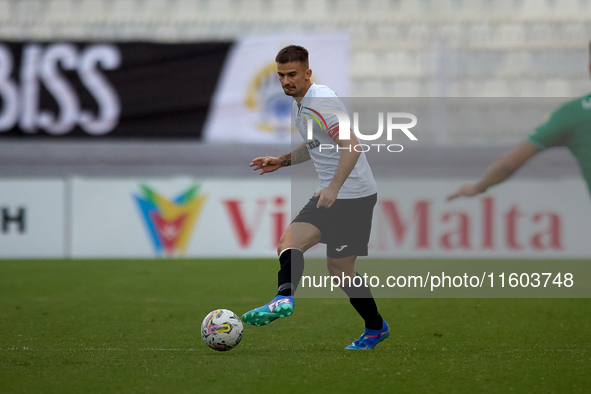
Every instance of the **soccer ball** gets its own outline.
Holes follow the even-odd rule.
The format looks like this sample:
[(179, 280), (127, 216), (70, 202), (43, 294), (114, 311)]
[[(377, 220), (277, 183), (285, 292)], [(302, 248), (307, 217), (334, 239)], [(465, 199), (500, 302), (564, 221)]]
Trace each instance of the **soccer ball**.
[(201, 326), (201, 331), (202, 337), (207, 346), (218, 351), (227, 351), (237, 346), (241, 341), (243, 333), (243, 324), (237, 315), (232, 311), (225, 309), (218, 309), (209, 313), (205, 318)]

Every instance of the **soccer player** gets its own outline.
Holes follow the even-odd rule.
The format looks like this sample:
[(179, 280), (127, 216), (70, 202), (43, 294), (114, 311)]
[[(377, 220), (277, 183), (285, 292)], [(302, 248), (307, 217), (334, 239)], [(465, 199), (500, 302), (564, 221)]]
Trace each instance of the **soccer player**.
[[(591, 192), (591, 93), (566, 103), (562, 105), (552, 112), (545, 123), (536, 128), (525, 140), (495, 160), (490, 166), (484, 175), (478, 182), (465, 184), (447, 197), (448, 201), (461, 196), (470, 197), (484, 192), (490, 187), (504, 181), (516, 171), (529, 159), (542, 150), (557, 146), (564, 146), (568, 148), (578, 161), (585, 179)], [(591, 75), (591, 60), (588, 68)], [(591, 42), (589, 48), (591, 54)]]
[[(348, 112), (331, 88), (310, 82), (312, 71), (309, 67), (308, 51), (300, 46), (290, 45), (280, 50), (276, 57), (279, 80), (286, 95), (293, 96), (292, 117), (305, 142), (290, 152), (277, 157), (257, 157), (249, 165), (262, 174), (269, 173), (284, 167), (301, 163), (312, 159), (320, 179), (320, 183), (315, 193), (282, 235), (277, 249), (280, 263), (277, 297), (265, 305), (245, 313), (242, 318), (247, 324), (259, 326), (267, 324), (281, 317), (291, 316), (294, 309), (294, 295), (304, 270), (304, 252), (318, 243), (325, 243), (327, 247), (327, 265), (330, 275), (344, 279), (341, 288), (350, 297), (350, 302), (365, 322), (365, 329), (361, 336), (345, 349), (372, 349), (380, 342), (389, 336), (389, 326), (381, 316), (367, 284), (356, 288), (352, 280), (358, 275), (354, 266), (356, 256), (367, 256), (373, 210), (377, 200), (377, 187), (365, 155), (351, 148), (359, 142), (352, 132), (349, 140), (339, 138), (337, 116), (321, 112), (326, 109)], [(307, 118), (313, 118), (313, 137), (311, 141), (307, 140)], [(333, 144), (333, 149), (320, 148), (321, 143), (323, 147)]]

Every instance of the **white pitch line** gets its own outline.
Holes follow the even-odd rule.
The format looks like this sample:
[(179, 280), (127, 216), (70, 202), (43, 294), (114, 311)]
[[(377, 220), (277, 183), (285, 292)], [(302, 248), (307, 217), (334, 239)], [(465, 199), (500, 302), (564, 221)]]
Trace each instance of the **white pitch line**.
[[(197, 351), (202, 349), (189, 348), (185, 349), (179, 348), (145, 348), (133, 349), (111, 348), (95, 348), (73, 349), (50, 348), (44, 349), (23, 347), (14, 347), (10, 348), (0, 348), (0, 351), (32, 351), (36, 352), (51, 351), (65, 351), (69, 352), (84, 351), (161, 351), (180, 352)], [(496, 352), (499, 353), (533, 351), (540, 350), (548, 352), (577, 352), (586, 353), (590, 350), (586, 349), (522, 349), (514, 348), (509, 350), (500, 350)], [(439, 351), (439, 349), (429, 348), (419, 349), (422, 351)], [(491, 349), (488, 349), (483, 352), (491, 353)], [(455, 349), (445, 349), (446, 351), (451, 350), (457, 350)]]
[(197, 351), (197, 349), (191, 348), (186, 349), (176, 348), (148, 348), (132, 349), (110, 348), (95, 348), (73, 349), (47, 348), (48, 349), (38, 349), (26, 347), (20, 347), (18, 348), (14, 347), (10, 348), (0, 349), (0, 351), (66, 351), (70, 352), (83, 351), (132, 351), (136, 350), (143, 351)]
[(188, 348), (190, 349), (171, 348), (141, 348), (140, 351), (195, 351), (198, 349)]

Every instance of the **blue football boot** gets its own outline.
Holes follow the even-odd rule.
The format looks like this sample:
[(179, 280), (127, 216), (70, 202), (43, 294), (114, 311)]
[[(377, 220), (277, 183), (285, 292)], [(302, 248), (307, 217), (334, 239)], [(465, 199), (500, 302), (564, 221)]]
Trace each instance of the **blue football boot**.
[(354, 349), (359, 350), (372, 349), (379, 343), (384, 340), (389, 336), (390, 332), (389, 327), (385, 320), (383, 320), (382, 330), (377, 330), (365, 329), (362, 335), (358, 339), (344, 349)]
[(277, 295), (272, 301), (262, 306), (245, 313), (242, 317), (242, 319), (246, 324), (251, 325), (260, 326), (265, 325), (277, 319), (289, 316), (293, 313), (294, 307), (294, 298), (291, 296), (283, 296)]

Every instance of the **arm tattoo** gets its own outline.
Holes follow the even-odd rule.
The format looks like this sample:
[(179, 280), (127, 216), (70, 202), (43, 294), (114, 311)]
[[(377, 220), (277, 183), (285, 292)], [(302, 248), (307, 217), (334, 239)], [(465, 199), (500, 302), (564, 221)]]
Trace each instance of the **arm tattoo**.
[(310, 156), (307, 148), (305, 143), (303, 143), (290, 152), (284, 154), (279, 157), (282, 167), (284, 167), (301, 163), (310, 160)]
[(285, 154), (280, 157), (282, 167), (290, 166), (292, 161), (292, 156), (291, 152)]
[(302, 144), (292, 151), (292, 164), (297, 164), (310, 160), (310, 155), (305, 143), (302, 143)]
[(308, 148), (306, 147), (306, 143), (304, 143), (299, 146), (290, 152), (291, 162), (291, 164), (299, 164), (304, 162), (310, 160), (310, 152), (308, 152)]

